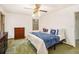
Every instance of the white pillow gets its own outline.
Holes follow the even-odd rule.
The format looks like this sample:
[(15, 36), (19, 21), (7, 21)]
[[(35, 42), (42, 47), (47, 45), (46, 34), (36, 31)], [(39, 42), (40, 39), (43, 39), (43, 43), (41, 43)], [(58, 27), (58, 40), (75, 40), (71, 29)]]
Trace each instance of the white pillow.
[(50, 34), (50, 30), (52, 29), (48, 29), (48, 32), (46, 33)]
[[(44, 33), (50, 34), (50, 30), (49, 28), (47, 32), (45, 32), (41, 31)], [(47, 28), (46, 27), (46, 29), (47, 29)]]

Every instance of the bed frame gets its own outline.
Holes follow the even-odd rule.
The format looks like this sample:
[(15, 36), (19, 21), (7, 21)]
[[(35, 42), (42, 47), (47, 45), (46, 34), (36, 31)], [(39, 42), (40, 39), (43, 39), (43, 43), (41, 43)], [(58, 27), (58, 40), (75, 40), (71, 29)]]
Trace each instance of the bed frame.
[(65, 39), (62, 40), (52, 46), (47, 49), (49, 49), (53, 47), (54, 50), (56, 50), (56, 46), (59, 44), (61, 44), (65, 41), (67, 40)]

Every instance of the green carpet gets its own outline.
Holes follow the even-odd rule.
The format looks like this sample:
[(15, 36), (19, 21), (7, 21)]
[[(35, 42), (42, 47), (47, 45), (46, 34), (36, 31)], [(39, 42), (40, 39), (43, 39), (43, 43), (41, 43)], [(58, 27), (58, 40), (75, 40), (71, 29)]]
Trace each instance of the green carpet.
[[(8, 48), (6, 52), (6, 54), (36, 54), (36, 50), (30, 42), (31, 41), (29, 41), (25, 39), (15, 40), (13, 39), (9, 39), (8, 42)], [(63, 43), (64, 44), (59, 44), (56, 46), (56, 50), (53, 49), (53, 47), (49, 48), (48, 51), (49, 54), (78, 54), (79, 52), (79, 48), (78, 44), (79, 46), (79, 41), (77, 41), (77, 47), (74, 48), (74, 47), (68, 45)]]
[[(6, 54), (35, 54), (36, 53), (36, 49), (33, 47), (29, 41), (24, 39), (19, 39), (21, 40), (9, 40), (8, 44), (8, 48)], [(14, 42), (14, 43), (13, 44), (13, 42)], [(11, 45), (11, 43), (12, 43), (12, 44)]]

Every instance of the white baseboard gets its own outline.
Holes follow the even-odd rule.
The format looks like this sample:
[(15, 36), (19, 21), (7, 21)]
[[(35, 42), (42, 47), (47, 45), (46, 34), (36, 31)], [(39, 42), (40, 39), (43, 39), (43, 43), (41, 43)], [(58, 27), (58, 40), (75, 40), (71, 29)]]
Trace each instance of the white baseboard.
[(74, 46), (66, 42), (62, 42), (73, 47), (77, 47), (75, 46)]

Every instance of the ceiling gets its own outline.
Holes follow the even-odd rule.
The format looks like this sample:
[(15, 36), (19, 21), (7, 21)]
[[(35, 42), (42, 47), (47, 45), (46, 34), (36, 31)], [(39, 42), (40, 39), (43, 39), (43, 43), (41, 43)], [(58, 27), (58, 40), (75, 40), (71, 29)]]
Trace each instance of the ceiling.
[[(33, 9), (33, 4), (0, 4), (0, 8), (1, 7), (7, 12), (15, 13), (24, 14), (32, 15), (33, 10), (32, 7)], [(40, 8), (40, 9), (48, 11), (47, 13), (56, 11), (57, 10), (70, 6), (72, 5), (70, 4), (42, 4)], [(41, 14), (46, 14), (43, 12), (41, 12)]]

